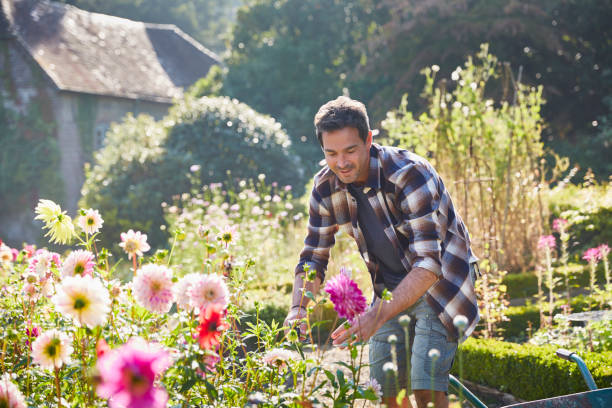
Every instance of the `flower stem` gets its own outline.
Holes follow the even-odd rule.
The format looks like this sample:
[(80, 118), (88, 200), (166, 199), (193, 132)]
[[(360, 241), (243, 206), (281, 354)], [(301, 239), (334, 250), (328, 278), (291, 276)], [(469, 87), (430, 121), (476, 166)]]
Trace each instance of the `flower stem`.
[(58, 408), (61, 408), (61, 396), (60, 379), (59, 375), (60, 371), (60, 368), (55, 367), (55, 383), (57, 400)]

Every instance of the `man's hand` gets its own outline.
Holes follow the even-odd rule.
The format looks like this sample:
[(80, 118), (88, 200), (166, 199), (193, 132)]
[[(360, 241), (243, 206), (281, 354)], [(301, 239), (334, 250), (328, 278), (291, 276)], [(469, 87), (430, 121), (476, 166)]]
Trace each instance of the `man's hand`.
[(306, 324), (307, 313), (306, 309), (302, 307), (295, 307), (290, 310), (285, 321), (283, 325), (285, 329), (285, 335), (286, 337), (291, 329), (298, 329), (299, 336), (299, 340), (301, 341), (305, 340), (308, 329), (307, 322)]
[(355, 341), (367, 342), (384, 323), (384, 319), (381, 319), (379, 306), (377, 301), (371, 308), (360, 316), (356, 318), (350, 328), (346, 329), (344, 324), (342, 325), (333, 332), (331, 336), (334, 345), (343, 347), (343, 344), (350, 342), (354, 333), (356, 337)]

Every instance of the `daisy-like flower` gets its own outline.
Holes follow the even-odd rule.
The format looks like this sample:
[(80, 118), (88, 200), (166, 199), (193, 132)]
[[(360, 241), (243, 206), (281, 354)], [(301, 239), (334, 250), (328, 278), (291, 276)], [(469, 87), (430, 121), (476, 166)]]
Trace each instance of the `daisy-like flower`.
[(275, 348), (268, 351), (263, 357), (264, 362), (269, 365), (276, 367), (280, 370), (284, 370), (287, 366), (287, 362), (295, 360), (298, 356), (292, 351), (279, 348)]
[(13, 261), (13, 254), (11, 248), (4, 244), (0, 244), (0, 264), (5, 263), (9, 263)]
[(220, 240), (227, 246), (228, 245), (232, 242), (235, 242), (237, 239), (237, 226), (235, 225), (226, 225), (223, 230), (219, 233), (218, 238)]
[(87, 275), (85, 276), (70, 276), (65, 278), (57, 289), (57, 293), (52, 299), (58, 310), (67, 317), (73, 318), (78, 325), (93, 328), (106, 322), (107, 316), (110, 311), (110, 299), (109, 292), (99, 279)]
[(81, 210), (85, 213), (77, 218), (77, 223), (82, 230), (86, 233), (91, 235), (97, 233), (101, 228), (104, 221), (98, 211), (90, 208), (87, 210)]
[(132, 338), (129, 342), (118, 348), (106, 352), (98, 359), (97, 366), (100, 377), (100, 382), (96, 389), (98, 396), (108, 399), (109, 408), (138, 408), (142, 407), (165, 408), (168, 398), (167, 392), (161, 387), (155, 385), (155, 380), (160, 377), (172, 362), (170, 355), (158, 345), (154, 343), (148, 343), (140, 338)]
[(186, 310), (191, 310), (189, 293), (193, 285), (200, 276), (200, 274), (196, 273), (191, 273), (184, 276), (174, 285), (173, 290), (175, 299), (177, 306)]
[(39, 278), (43, 279), (51, 273), (51, 267), (59, 268), (61, 264), (60, 257), (57, 253), (48, 251), (43, 249), (39, 251), (30, 259), (27, 270), (28, 273), (36, 274)]
[(67, 364), (70, 360), (70, 356), (73, 352), (72, 339), (66, 334), (56, 329), (52, 329), (40, 335), (32, 344), (32, 354), (33, 362), (40, 365), (44, 369), (49, 369), (60, 368), (63, 364)]
[(75, 233), (71, 217), (67, 216), (65, 211), (62, 211), (60, 206), (50, 200), (41, 199), (35, 209), (36, 216), (35, 219), (42, 220), (45, 224), (44, 228), (49, 230), (45, 236), (50, 236), (50, 241), (55, 243), (64, 244), (69, 243)]
[(94, 256), (91, 252), (84, 250), (76, 250), (69, 255), (64, 262), (62, 268), (62, 276), (65, 277), (78, 275), (83, 276), (87, 275), (92, 276), (95, 263), (94, 260)]
[(153, 264), (146, 264), (140, 269), (133, 282), (133, 293), (138, 303), (149, 311), (159, 313), (168, 313), (174, 299), (172, 288), (173, 288), (172, 277), (172, 270), (165, 266)]
[(212, 303), (220, 304), (224, 309), (227, 305), (229, 297), (229, 292), (227, 286), (223, 277), (217, 274), (197, 275), (197, 277), (187, 292), (190, 302), (190, 306), (198, 313), (203, 308)]
[(325, 291), (329, 294), (335, 310), (340, 318), (345, 318), (351, 321), (365, 311), (367, 306), (366, 299), (356, 283), (341, 268), (341, 272), (328, 281), (325, 287)]
[(364, 387), (367, 390), (371, 390), (379, 399), (382, 395), (382, 388), (381, 386), (375, 378), (370, 378), (369, 380), (365, 382)]
[(200, 311), (200, 324), (198, 327), (198, 340), (201, 348), (209, 350), (219, 344), (222, 332), (229, 327), (224, 319), (225, 311), (223, 306), (217, 303), (210, 303)]
[(9, 374), (5, 373), (0, 379), (0, 407), (13, 408), (26, 408), (25, 400), (22, 394), (15, 384), (12, 382)]
[(143, 234), (139, 231), (134, 232), (131, 228), (127, 233), (121, 233), (121, 242), (118, 246), (122, 247), (127, 254), (129, 259), (135, 256), (139, 256), (142, 257), (144, 252), (147, 252), (150, 248), (147, 242), (147, 235)]
[(543, 248), (547, 248), (552, 249), (556, 247), (556, 243), (555, 239), (553, 235), (546, 235), (540, 237), (538, 243), (538, 248), (543, 249)]

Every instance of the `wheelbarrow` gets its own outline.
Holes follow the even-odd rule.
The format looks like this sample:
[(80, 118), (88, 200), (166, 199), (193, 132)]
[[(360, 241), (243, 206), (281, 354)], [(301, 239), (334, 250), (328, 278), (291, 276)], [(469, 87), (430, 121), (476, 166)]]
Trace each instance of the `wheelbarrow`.
[[(509, 405), (503, 408), (608, 408), (612, 408), (612, 388), (608, 388), (598, 389), (596, 384), (584, 361), (576, 353), (563, 349), (557, 349), (556, 355), (568, 361), (572, 361), (577, 364), (589, 390), (589, 391), (533, 401)], [(452, 375), (449, 375), (449, 384), (458, 394), (462, 395), (476, 408), (486, 408), (488, 407)]]

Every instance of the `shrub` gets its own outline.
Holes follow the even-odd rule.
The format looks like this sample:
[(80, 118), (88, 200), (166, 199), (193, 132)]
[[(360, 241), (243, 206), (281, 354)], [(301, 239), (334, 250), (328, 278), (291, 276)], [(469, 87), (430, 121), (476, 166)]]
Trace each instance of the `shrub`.
[[(507, 287), (507, 293), (511, 299), (531, 297), (537, 293), (537, 276), (533, 273), (521, 273), (519, 274), (509, 274), (504, 277), (503, 282)], [(584, 287), (588, 287), (589, 283), (589, 273), (587, 267), (584, 265), (574, 263), (570, 263), (567, 267), (570, 271), (570, 284), (574, 286)], [(602, 285), (605, 281), (603, 267), (597, 269), (597, 281)], [(562, 277), (562, 270), (563, 266), (555, 268), (555, 277)]]
[(612, 242), (612, 191), (610, 182), (598, 183), (591, 172), (587, 172), (583, 182), (577, 185), (561, 183), (551, 191), (548, 197), (548, 204), (551, 214), (551, 218), (563, 218), (569, 220), (570, 246), (571, 255), (579, 257), (582, 252), (592, 246)]
[[(531, 324), (532, 333), (536, 331), (540, 326), (540, 316), (538, 306), (529, 304), (524, 306), (512, 306), (507, 309), (506, 314), (508, 320), (501, 323), (500, 327), (502, 331), (503, 339), (515, 341), (523, 341), (527, 340), (528, 334), (528, 330)], [(575, 313), (589, 310), (590, 307), (603, 308), (609, 308), (609, 306), (602, 304), (594, 297), (589, 297), (582, 295), (572, 297), (571, 307), (571, 311)], [(557, 305), (554, 313), (562, 313), (562, 309)]]
[(541, 88), (532, 88), (519, 84), (511, 91), (515, 102), (489, 99), (493, 89), (500, 86), (497, 78), (508, 76), (508, 70), (488, 50), (488, 46), (484, 44), (475, 58), (469, 57), (463, 67), (457, 67), (449, 80), (439, 80), (436, 84), (436, 74), (441, 67), (434, 66), (423, 69), (426, 83), (422, 96), (427, 99), (427, 111), (416, 117), (408, 110), (406, 96), (396, 111), (389, 112), (382, 126), (389, 133), (389, 141), (429, 159), (441, 175), (472, 235), (474, 250), (483, 258), (505, 270), (521, 269), (533, 263), (534, 246), (546, 216), (546, 209), (541, 204), (541, 193), (547, 190), (547, 181), (542, 179), (537, 165), (544, 153), (541, 139), (542, 121), (540, 110), (543, 103)]
[[(587, 387), (575, 363), (566, 361), (554, 355), (556, 348), (551, 346), (536, 346), (528, 344), (518, 344), (494, 340), (472, 339), (467, 340), (461, 347), (460, 351), (463, 362), (463, 373), (462, 378), (498, 389), (525, 400), (535, 400), (585, 391)], [(598, 387), (609, 387), (612, 381), (612, 351), (602, 353), (582, 353), (581, 356), (586, 363)], [(457, 365), (455, 365), (452, 372), (457, 375)]]
[(202, 183), (222, 181), (227, 178), (226, 170), (231, 168), (233, 177), (252, 178), (261, 173), (267, 174), (270, 181), (276, 181), (283, 184), (292, 184), (302, 175), (300, 160), (289, 155), (289, 138), (274, 119), (257, 113), (246, 105), (225, 97), (203, 97), (199, 99), (187, 98), (176, 104), (165, 118), (158, 122), (147, 116), (132, 117), (128, 116), (122, 124), (113, 126), (108, 135), (106, 145), (102, 150), (95, 154), (93, 167), (86, 170), (86, 180), (83, 187), (81, 206), (98, 208), (105, 215), (106, 245), (118, 240), (119, 234), (129, 228), (147, 231), (151, 245), (156, 248), (167, 241), (167, 234), (159, 228), (163, 223), (162, 202), (171, 200), (173, 195), (189, 191), (190, 185), (188, 175), (193, 165), (200, 166)]

